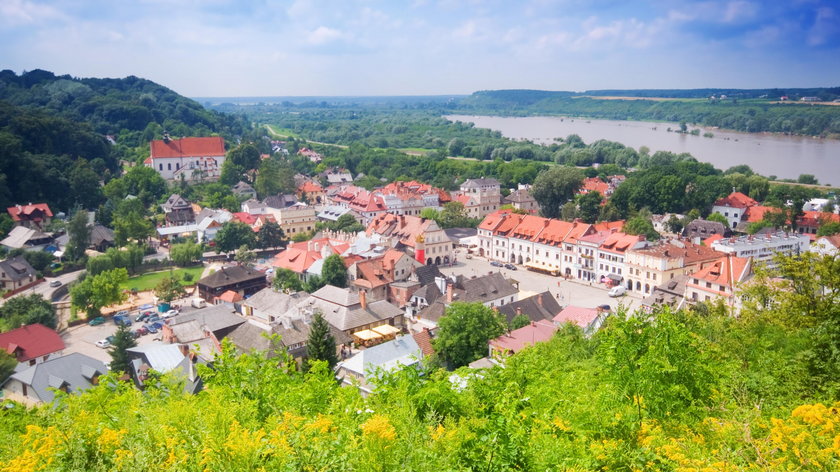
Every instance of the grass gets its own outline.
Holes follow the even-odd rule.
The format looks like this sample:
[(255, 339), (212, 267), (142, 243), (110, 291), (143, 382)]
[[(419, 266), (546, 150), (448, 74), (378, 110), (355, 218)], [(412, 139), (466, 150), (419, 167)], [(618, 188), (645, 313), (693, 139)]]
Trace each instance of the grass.
[[(126, 290), (137, 289), (138, 291), (153, 290), (161, 280), (170, 275), (170, 270), (156, 272), (152, 272), (129, 278), (125, 283), (121, 284), (120, 288)], [(195, 267), (174, 269), (171, 271), (173, 276), (181, 280), (182, 285), (192, 285), (200, 278), (204, 268), (202, 265)], [(183, 276), (187, 273), (192, 274), (193, 277), (191, 282), (187, 282), (183, 281)]]

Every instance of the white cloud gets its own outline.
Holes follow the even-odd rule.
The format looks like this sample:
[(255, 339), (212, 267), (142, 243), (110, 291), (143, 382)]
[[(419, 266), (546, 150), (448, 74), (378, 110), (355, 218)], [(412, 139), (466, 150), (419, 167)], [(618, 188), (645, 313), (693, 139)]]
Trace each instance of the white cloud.
[(752, 20), (758, 12), (758, 6), (753, 3), (741, 0), (729, 2), (725, 7), (721, 19), (725, 23), (737, 23)]
[(322, 25), (309, 33), (307, 37), (308, 44), (319, 46), (335, 41), (342, 38), (342, 34), (339, 30), (330, 28)]
[(824, 44), (828, 41), (829, 37), (837, 33), (840, 29), (838, 25), (840, 19), (833, 9), (826, 7), (822, 7), (817, 10), (817, 15), (813, 26), (808, 33), (808, 44), (812, 46), (820, 46)]
[(58, 10), (50, 6), (37, 3), (27, 0), (2, 0), (0, 3), (0, 23), (12, 25), (20, 25), (37, 23), (42, 21), (63, 18), (63, 14)]

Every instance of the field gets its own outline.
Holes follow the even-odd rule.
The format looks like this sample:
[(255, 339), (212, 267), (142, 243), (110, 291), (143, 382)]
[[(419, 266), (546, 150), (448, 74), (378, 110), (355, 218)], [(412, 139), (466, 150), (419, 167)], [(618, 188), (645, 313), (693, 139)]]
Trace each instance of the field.
[[(177, 278), (181, 280), (183, 285), (191, 285), (200, 278), (204, 268), (202, 265), (196, 267), (184, 268), (148, 273), (138, 276), (129, 278), (124, 284), (121, 284), (121, 288), (125, 290), (137, 289), (138, 291), (153, 290), (158, 283), (164, 278), (170, 276), (170, 273)], [(193, 275), (192, 282), (183, 282), (183, 276), (187, 273)]]

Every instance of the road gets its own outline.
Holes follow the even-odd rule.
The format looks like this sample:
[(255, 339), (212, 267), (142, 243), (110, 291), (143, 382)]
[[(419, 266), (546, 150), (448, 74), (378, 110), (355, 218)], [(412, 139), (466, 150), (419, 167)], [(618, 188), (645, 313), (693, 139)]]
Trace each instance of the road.
[(464, 254), (462, 250), (455, 255), (458, 261), (453, 267), (440, 266), (440, 271), (446, 275), (480, 276), (493, 272), (501, 272), (506, 278), (513, 279), (519, 282), (520, 298), (524, 298), (533, 294), (549, 290), (555, 297), (561, 306), (572, 305), (591, 308), (601, 305), (608, 304), (615, 310), (620, 304), (630, 311), (638, 309), (641, 305), (641, 299), (633, 296), (628, 295), (618, 298), (608, 297), (606, 285), (594, 283), (591, 285), (526, 270), (521, 266), (517, 266), (517, 270), (513, 271), (503, 268), (494, 267), (485, 259), (475, 256), (471, 259), (463, 259)]
[[(82, 270), (66, 273), (56, 277), (46, 277), (44, 282), (30, 288), (12, 296), (10, 299), (20, 296), (25, 296), (33, 294), (41, 294), (46, 300), (53, 301), (57, 301), (54, 297), (57, 291), (62, 295), (56, 298), (61, 298), (68, 293), (66, 286), (80, 277), (85, 271), (83, 268)], [(49, 285), (55, 281), (59, 281), (61, 285), (54, 287)], [(6, 300), (0, 300), (1, 306)]]

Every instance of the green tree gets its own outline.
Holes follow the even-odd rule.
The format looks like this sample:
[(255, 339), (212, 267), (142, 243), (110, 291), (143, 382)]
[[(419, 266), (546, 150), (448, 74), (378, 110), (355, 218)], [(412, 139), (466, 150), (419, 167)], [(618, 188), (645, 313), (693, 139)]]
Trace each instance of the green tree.
[(14, 222), (11, 217), (8, 213), (0, 214), (0, 239), (5, 238), (14, 226)]
[(113, 219), (115, 243), (120, 247), (126, 244), (129, 240), (142, 241), (146, 240), (154, 234), (154, 226), (149, 220), (145, 218), (146, 209), (140, 199), (124, 200), (118, 204), (117, 212), (114, 215)]
[(798, 183), (812, 185), (818, 185), (818, 181), (813, 174), (800, 174), (797, 180)]
[(313, 317), (310, 326), (310, 332), (308, 337), (306, 346), (308, 359), (307, 363), (311, 366), (314, 361), (324, 361), (329, 365), (330, 369), (334, 368), (338, 361), (335, 340), (330, 331), (330, 327), (320, 312), (316, 312)]
[(285, 292), (293, 292), (302, 291), (304, 288), (303, 283), (298, 275), (294, 272), (288, 269), (280, 268), (275, 270), (275, 277), (273, 281), (273, 287), (278, 290), (281, 290)]
[(170, 249), (170, 258), (177, 266), (184, 267), (190, 265), (195, 262), (201, 260), (202, 256), (202, 247), (191, 240), (185, 241), (187, 242), (172, 245)]
[(259, 167), (259, 171), (255, 183), (255, 189), (261, 198), (280, 193), (282, 186), (280, 179), (280, 165), (277, 159), (273, 157), (262, 161)]
[(828, 236), (838, 234), (840, 234), (840, 223), (836, 222), (826, 222), (821, 225), (817, 232), (817, 236)]
[(540, 206), (541, 211), (544, 216), (550, 218), (556, 218), (560, 216), (560, 210), (561, 206), (573, 198), (575, 194), (582, 184), (583, 178), (583, 174), (580, 170), (570, 167), (562, 167), (558, 166), (541, 173), (535, 179), (531, 190), (531, 194)]
[(69, 174), (70, 189), (72, 193), (72, 197), (75, 202), (86, 209), (96, 209), (103, 200), (103, 193), (100, 184), (101, 177), (94, 172), (87, 160), (83, 159), (78, 159)]
[(672, 233), (678, 234), (682, 232), (683, 226), (682, 221), (677, 216), (672, 214), (669, 219), (666, 223), (668, 230)]
[(228, 152), (226, 159), (245, 170), (250, 170), (257, 169), (260, 164), (260, 153), (256, 146), (252, 143), (243, 143)]
[(216, 234), (214, 241), (216, 245), (215, 248), (216, 252), (228, 252), (236, 249), (244, 245), (250, 248), (255, 247), (256, 237), (250, 226), (238, 221), (229, 221), (222, 226)]
[(345, 288), (347, 285), (347, 269), (341, 257), (336, 254), (332, 254), (325, 259), (322, 267), (321, 278), (325, 285), (332, 285), (341, 288)]
[(114, 339), (109, 353), (112, 359), (109, 367), (112, 372), (121, 372), (126, 373), (130, 371), (130, 359), (127, 350), (138, 345), (129, 327), (125, 325), (120, 325), (114, 335)]
[(69, 260), (74, 261), (80, 260), (84, 255), (85, 251), (90, 244), (91, 228), (88, 224), (88, 216), (86, 211), (80, 208), (77, 208), (70, 219), (67, 226), (67, 230), (69, 238), (65, 253), (65, 257)]
[(18, 364), (18, 362), (15, 357), (8, 353), (4, 350), (0, 350), (0, 384), (4, 383), (7, 378), (13, 374)]
[(186, 294), (186, 292), (180, 281), (177, 278), (170, 274), (170, 276), (162, 278), (156, 286), (154, 292), (155, 296), (163, 302), (168, 303), (176, 299), (183, 298)]
[(30, 324), (39, 323), (50, 328), (55, 329), (58, 321), (54, 306), (39, 294), (33, 294), (29, 295), (21, 295), (7, 299), (5, 303), (0, 307), (0, 332), (6, 331)]
[(256, 253), (250, 249), (247, 245), (244, 244), (238, 248), (235, 257), (236, 262), (242, 265), (246, 266), (250, 266), (256, 258)]
[(283, 245), (285, 235), (281, 227), (276, 222), (268, 221), (259, 228), (256, 237), (256, 246), (263, 249), (279, 247)]
[(726, 228), (729, 228), (729, 223), (726, 217), (718, 212), (716, 212), (711, 214), (707, 217), (707, 221), (719, 222), (723, 224)]
[(128, 274), (126, 268), (117, 268), (112, 270), (105, 271), (95, 276), (86, 276), (82, 281), (75, 284), (70, 288), (71, 304), (76, 309), (84, 310), (88, 317), (98, 316), (102, 307), (122, 302), (128, 297), (119, 286), (128, 280)]
[(530, 325), (530, 319), (527, 315), (523, 314), (518, 314), (510, 321), (509, 325), (509, 329), (512, 331)]
[(601, 208), (601, 203), (603, 200), (603, 196), (598, 192), (595, 191), (582, 195), (578, 199), (578, 217), (582, 219), (585, 223), (589, 223), (591, 224), (596, 222), (599, 216)]
[(439, 332), (432, 342), (439, 358), (449, 366), (455, 368), (465, 365), (488, 354), (488, 341), (499, 336), (507, 331), (507, 324), (503, 316), (480, 303), (455, 302), (447, 307), (444, 315), (439, 322)]
[(656, 232), (650, 219), (640, 215), (638, 215), (626, 221), (623, 231), (628, 234), (635, 235), (644, 235), (648, 241), (657, 241), (660, 237), (659, 232)]
[(578, 210), (577, 206), (574, 202), (570, 201), (562, 205), (560, 213), (560, 219), (570, 222), (574, 220), (578, 217)]

